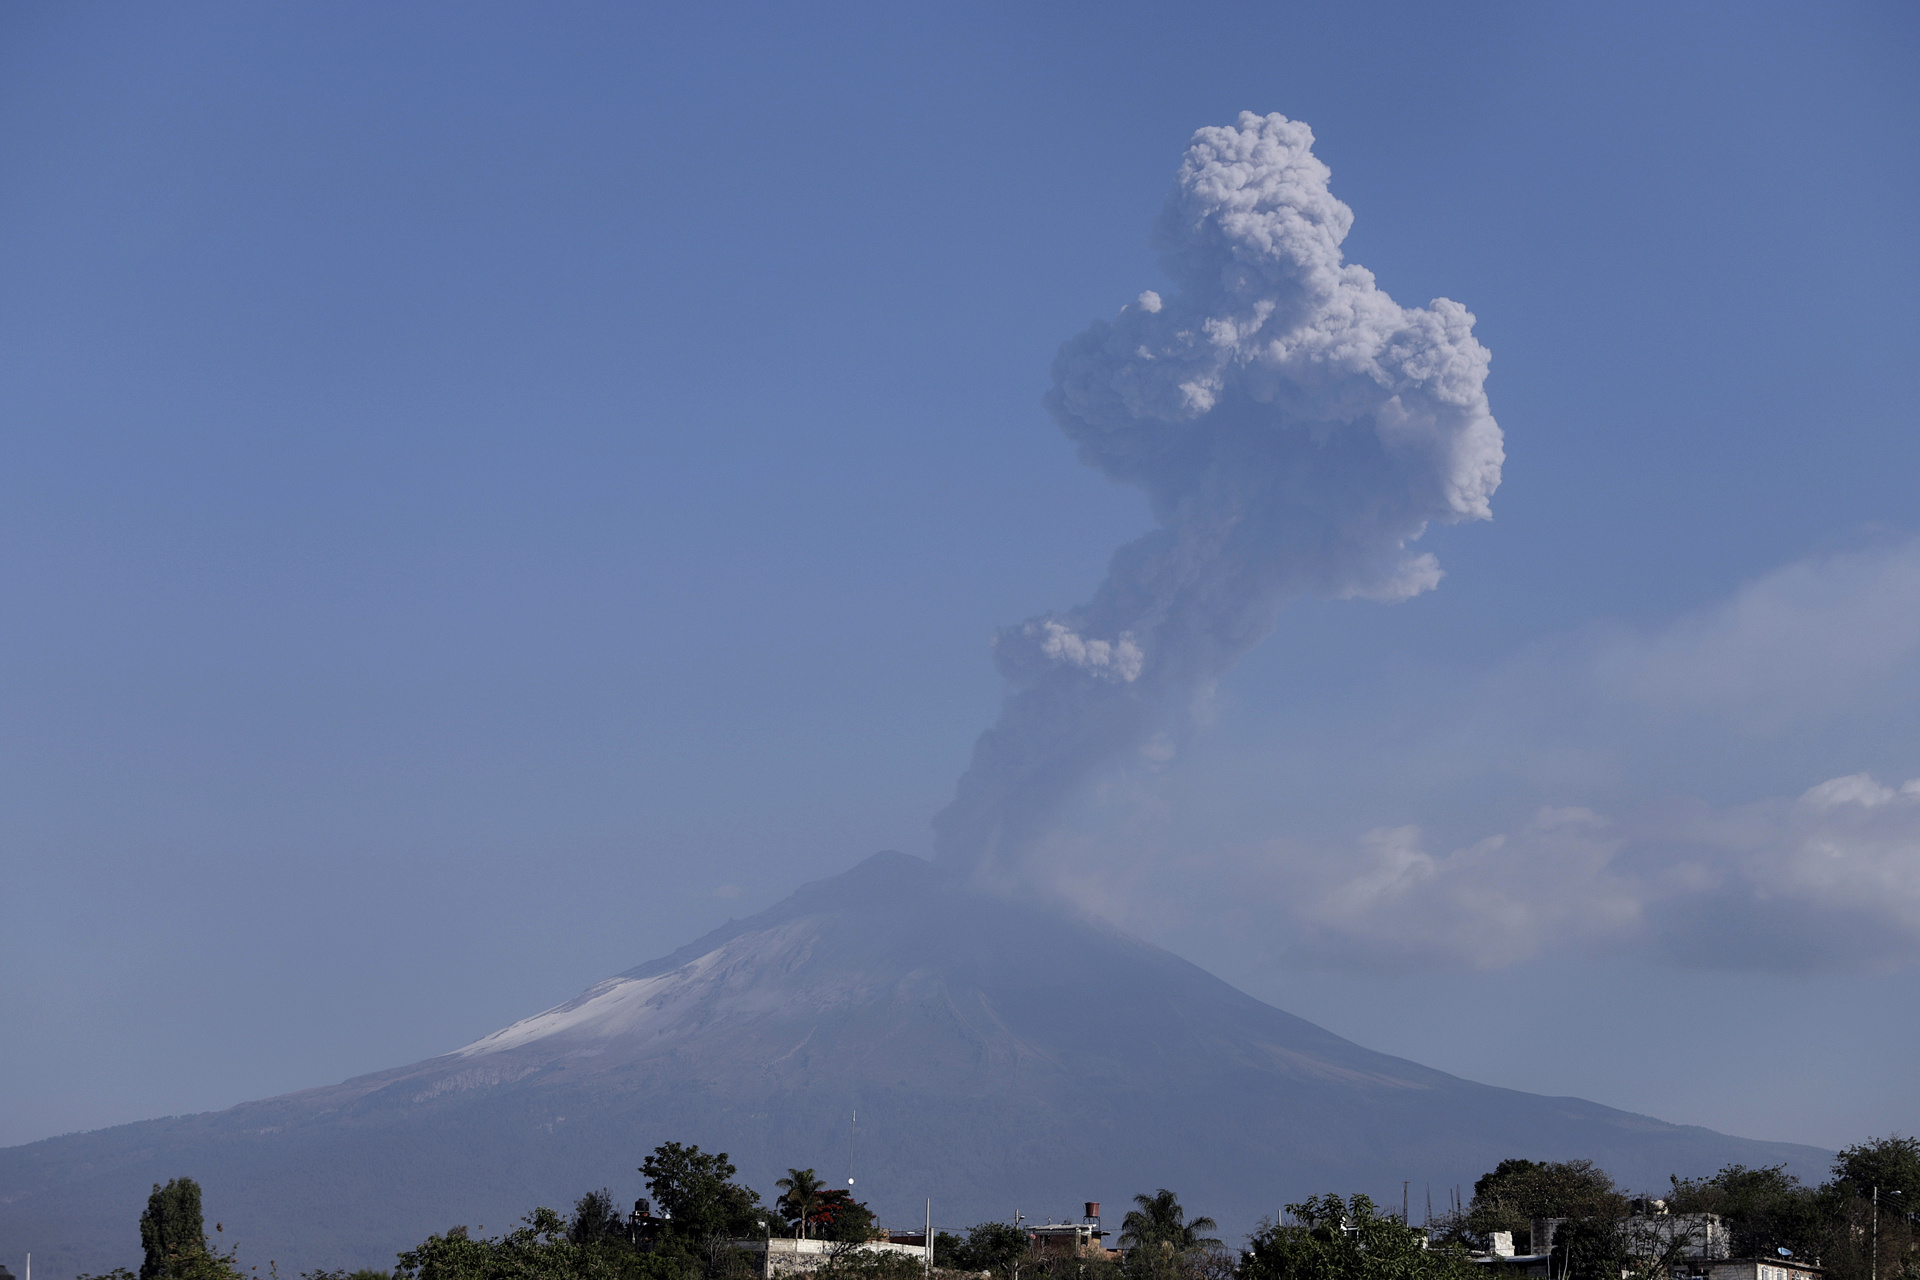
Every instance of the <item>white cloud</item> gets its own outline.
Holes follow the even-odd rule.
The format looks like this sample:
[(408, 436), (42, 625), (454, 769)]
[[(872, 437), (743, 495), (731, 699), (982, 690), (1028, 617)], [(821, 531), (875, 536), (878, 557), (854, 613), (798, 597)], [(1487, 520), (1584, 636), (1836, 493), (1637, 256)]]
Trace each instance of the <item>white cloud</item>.
[(1551, 951), (1636, 951), (1692, 966), (1790, 971), (1853, 966), (1883, 967), (1920, 961), (1920, 778), (1895, 789), (1863, 774), (1831, 779), (1801, 794), (1718, 811), (1699, 804), (1618, 821), (1581, 809), (1541, 809), (1528, 823), (1443, 854), (1428, 853), (1416, 826), (1371, 831), (1353, 848), (1304, 849), (1276, 842), (1253, 853), (1266, 867), (1241, 866), (1262, 884), (1266, 901), (1284, 905), (1283, 951), (1296, 960), (1372, 969), (1394, 969), (1441, 963), (1484, 969), (1505, 967)]
[(1440, 855), (1426, 852), (1418, 827), (1406, 826), (1367, 832), (1356, 849), (1303, 850), (1272, 846), (1269, 888), (1289, 906), (1283, 950), (1295, 958), (1366, 969), (1396, 969), (1444, 962), (1483, 970), (1518, 963), (1550, 947), (1603, 945), (1637, 928), (1642, 907), (1635, 885), (1611, 869), (1623, 841), (1610, 823), (1587, 810), (1543, 808), (1524, 826)]
[(1700, 712), (1728, 713), (1773, 724), (1852, 709), (1875, 695), (1885, 681), (1920, 655), (1920, 539), (1908, 539), (1797, 560), (1745, 586), (1726, 601), (1691, 614), (1648, 636), (1616, 635), (1594, 658), (1593, 675), (1601, 691), (1639, 704), (1661, 717)]

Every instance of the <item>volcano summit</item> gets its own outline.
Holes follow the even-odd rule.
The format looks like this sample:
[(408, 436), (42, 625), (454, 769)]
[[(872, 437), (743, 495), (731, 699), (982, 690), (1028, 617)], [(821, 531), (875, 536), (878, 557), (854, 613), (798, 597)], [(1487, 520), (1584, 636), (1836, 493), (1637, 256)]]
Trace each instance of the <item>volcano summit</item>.
[(151, 1183), (192, 1175), (249, 1263), (275, 1259), (284, 1275), (319, 1266), (390, 1266), (393, 1253), (457, 1222), (501, 1228), (538, 1203), (563, 1206), (591, 1187), (638, 1195), (640, 1157), (668, 1139), (730, 1151), (747, 1182), (765, 1191), (788, 1166), (811, 1165), (836, 1178), (848, 1154), (848, 1112), (858, 1108), (857, 1189), (887, 1223), (915, 1221), (929, 1195), (943, 1226), (1050, 1211), (1166, 1185), (1234, 1233), (1307, 1193), (1469, 1182), (1504, 1157), (1591, 1157), (1627, 1184), (1647, 1187), (1735, 1162), (1819, 1172), (1827, 1154), (1811, 1147), (1744, 1140), (1588, 1103), (1484, 1086), (1361, 1047), (1255, 999), (1162, 949), (1057, 906), (985, 893), (915, 857), (884, 852), (662, 958), (597, 984), (575, 999), (427, 1061), (215, 1113), (150, 1121), (0, 1150), (0, 1243), (26, 1249), (54, 1280), (137, 1258), (136, 1220)]

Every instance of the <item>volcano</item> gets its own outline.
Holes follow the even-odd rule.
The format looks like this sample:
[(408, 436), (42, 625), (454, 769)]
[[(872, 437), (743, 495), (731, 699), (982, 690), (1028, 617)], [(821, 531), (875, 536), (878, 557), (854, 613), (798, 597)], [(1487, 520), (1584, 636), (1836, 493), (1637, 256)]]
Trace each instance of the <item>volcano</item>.
[(1056, 905), (968, 889), (919, 858), (887, 852), (552, 1008), (445, 1055), (341, 1083), (210, 1113), (142, 1122), (0, 1150), (0, 1254), (33, 1252), (42, 1275), (56, 1280), (138, 1261), (137, 1219), (152, 1182), (193, 1175), (249, 1265), (275, 1260), (282, 1276), (317, 1267), (391, 1266), (394, 1252), (457, 1223), (497, 1233), (538, 1203), (564, 1208), (589, 1188), (643, 1195), (636, 1167), (651, 1148), (669, 1139), (730, 1152), (746, 1182), (766, 1194), (788, 1166), (813, 1166), (834, 1181), (849, 1159), (850, 1113), (859, 1112), (851, 1154), (857, 1191), (887, 1223), (917, 1223), (930, 1196), (937, 1223), (954, 1228), (989, 1218), (1077, 1216), (1080, 1203), (1170, 1187), (1233, 1234), (1309, 1193), (1365, 1191), (1395, 1201), (1402, 1178), (1417, 1186), (1466, 1184), (1504, 1157), (1589, 1158), (1638, 1188), (1739, 1163), (1822, 1173), (1829, 1154), (1810, 1147), (1740, 1139), (1584, 1102), (1489, 1087), (1369, 1050), (1257, 1000), (1164, 950)]

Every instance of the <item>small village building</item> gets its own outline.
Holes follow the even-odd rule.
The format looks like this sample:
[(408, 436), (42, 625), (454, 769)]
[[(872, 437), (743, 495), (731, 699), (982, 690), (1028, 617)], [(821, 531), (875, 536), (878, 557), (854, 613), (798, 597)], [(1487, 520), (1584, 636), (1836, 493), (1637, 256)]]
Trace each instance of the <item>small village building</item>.
[(1500, 1272), (1528, 1276), (1546, 1276), (1551, 1254), (1547, 1251), (1519, 1253), (1516, 1249), (1512, 1231), (1498, 1231), (1490, 1234), (1490, 1249), (1485, 1253), (1472, 1255), (1470, 1261), (1493, 1268)]
[(1824, 1280), (1824, 1269), (1817, 1264), (1790, 1257), (1751, 1257), (1747, 1258), (1696, 1259), (1674, 1270), (1675, 1280)]
[(1105, 1256), (1113, 1252), (1104, 1247), (1103, 1240), (1108, 1233), (1102, 1231), (1099, 1202), (1085, 1202), (1083, 1219), (1078, 1222), (1028, 1224), (1027, 1231), (1035, 1252), (1045, 1258), (1083, 1258), (1093, 1256)]
[[(1790, 1257), (1730, 1259), (1732, 1232), (1717, 1214), (1668, 1214), (1660, 1201), (1635, 1202), (1636, 1212), (1618, 1225), (1629, 1252), (1641, 1258), (1673, 1257), (1672, 1280), (1825, 1280), (1819, 1265)], [(1517, 1250), (1512, 1232), (1491, 1232), (1489, 1251), (1472, 1256), (1472, 1261), (1513, 1276), (1552, 1277), (1552, 1245), (1566, 1218), (1532, 1219), (1527, 1252)]]
[(1661, 1201), (1653, 1201), (1651, 1205), (1662, 1206), (1655, 1212), (1635, 1214), (1627, 1219), (1624, 1227), (1630, 1251), (1643, 1256), (1658, 1256), (1678, 1245), (1680, 1257), (1687, 1259), (1725, 1259), (1731, 1251), (1731, 1232), (1719, 1215), (1710, 1213), (1690, 1214), (1667, 1214)]
[[(729, 1242), (732, 1248), (751, 1255), (759, 1255), (760, 1273), (763, 1278), (810, 1273), (849, 1255), (895, 1254), (908, 1256), (925, 1266), (928, 1260), (926, 1247), (894, 1243), (890, 1240), (852, 1243), (775, 1236), (757, 1239), (737, 1239)], [(924, 1233), (917, 1233), (923, 1241)]]

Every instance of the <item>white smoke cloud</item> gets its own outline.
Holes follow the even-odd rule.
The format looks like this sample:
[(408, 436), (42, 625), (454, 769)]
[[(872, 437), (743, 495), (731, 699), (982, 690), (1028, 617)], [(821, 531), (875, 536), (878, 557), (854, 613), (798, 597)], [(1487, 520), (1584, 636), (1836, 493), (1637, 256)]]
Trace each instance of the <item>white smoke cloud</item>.
[(1090, 466), (1146, 490), (1159, 528), (1116, 552), (1107, 577), (1088, 605), (1006, 629), (996, 643), (996, 661), (1012, 687), (997, 724), (981, 737), (952, 804), (934, 820), (940, 857), (966, 867), (1020, 861), (1064, 801), (1100, 766), (1152, 744), (1156, 753), (1218, 676), (1271, 630), (1279, 604), (1302, 593), (1396, 601), (1434, 588), (1442, 574), (1435, 559), (1409, 549), (1431, 523), (1487, 518), (1503, 460), (1502, 438), (1483, 393), (1490, 355), (1472, 336), (1472, 314), (1443, 298), (1422, 309), (1400, 307), (1340, 251), (1353, 215), (1328, 189), (1329, 169), (1312, 155), (1312, 132), (1302, 123), (1243, 112), (1236, 126), (1201, 129), (1190, 144), (1154, 237), (1174, 289), (1144, 292), (1112, 322), (1099, 322), (1061, 348), (1046, 406)]
[(1129, 682), (1139, 678), (1145, 656), (1130, 633), (1123, 633), (1116, 641), (1088, 640), (1054, 618), (1033, 619), (1016, 629), (1009, 629), (996, 638), (996, 651), (1000, 653), (1002, 666), (1019, 668), (1037, 656), (1041, 663), (1057, 663), (1083, 671), (1097, 678)]

